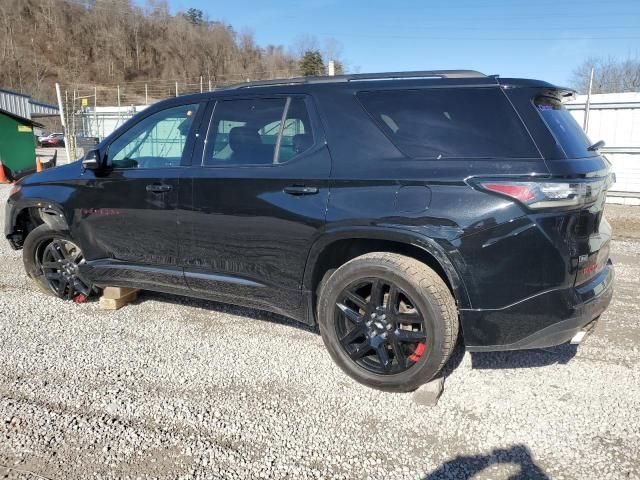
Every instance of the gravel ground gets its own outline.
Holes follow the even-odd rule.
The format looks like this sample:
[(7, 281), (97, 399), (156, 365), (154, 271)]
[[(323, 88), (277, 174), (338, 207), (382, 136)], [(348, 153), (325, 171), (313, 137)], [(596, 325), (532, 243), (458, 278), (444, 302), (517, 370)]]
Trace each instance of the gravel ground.
[[(386, 479), (499, 478), (640, 478), (640, 298), (640, 239), (621, 233), (611, 248), (617, 267), (617, 287), (614, 302), (591, 337), (577, 349), (567, 346), (535, 351), (471, 355), (458, 349), (448, 366), (445, 390), (436, 408), (416, 405), (409, 394), (388, 394), (362, 387), (345, 376), (331, 361), (317, 332), (271, 314), (169, 295), (143, 293), (137, 302), (116, 312), (98, 310), (96, 301), (78, 305), (53, 299), (38, 292), (23, 273), (21, 256), (0, 239), (0, 474), (7, 478), (382, 478)], [(621, 218), (639, 218), (640, 208), (616, 209), (614, 229)], [(9, 187), (0, 185), (0, 204), (4, 204)]]

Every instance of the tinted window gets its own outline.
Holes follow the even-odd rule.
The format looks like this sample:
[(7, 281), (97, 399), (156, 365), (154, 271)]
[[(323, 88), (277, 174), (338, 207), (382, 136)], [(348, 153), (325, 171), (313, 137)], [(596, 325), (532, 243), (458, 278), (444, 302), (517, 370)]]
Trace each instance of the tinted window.
[(216, 105), (211, 122), (203, 165), (266, 165), (286, 162), (313, 146), (313, 138), (310, 127), (309, 118), (304, 100), (300, 98), (280, 98), (276, 99), (244, 99), (219, 101)]
[(591, 143), (586, 135), (574, 118), (558, 99), (543, 96), (535, 98), (535, 104), (538, 110), (545, 122), (564, 151), (568, 158), (576, 158), (597, 155), (597, 152), (587, 150)]
[(504, 157), (518, 158), (539, 156), (537, 151), (523, 125), (503, 93), (497, 89), (457, 89), (434, 89), (361, 92), (358, 97), (366, 109), (399, 149), (408, 156), (418, 158), (447, 158), (464, 157), (471, 158)]
[(180, 165), (188, 134), (198, 108), (198, 104), (193, 104), (175, 107), (158, 112), (147, 117), (135, 125), (119, 137), (109, 146), (108, 159), (111, 165), (116, 168), (151, 168), (175, 166)]

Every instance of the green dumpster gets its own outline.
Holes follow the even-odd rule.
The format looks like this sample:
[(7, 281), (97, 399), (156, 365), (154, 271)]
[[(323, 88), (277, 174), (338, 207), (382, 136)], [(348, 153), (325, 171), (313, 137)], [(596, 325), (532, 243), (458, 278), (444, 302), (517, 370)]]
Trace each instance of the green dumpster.
[(10, 178), (14, 178), (35, 171), (36, 165), (36, 154), (35, 150), (36, 144), (33, 128), (33, 126), (41, 126), (29, 119), (23, 118), (14, 114), (0, 109), (0, 160), (4, 167), (6, 175)]

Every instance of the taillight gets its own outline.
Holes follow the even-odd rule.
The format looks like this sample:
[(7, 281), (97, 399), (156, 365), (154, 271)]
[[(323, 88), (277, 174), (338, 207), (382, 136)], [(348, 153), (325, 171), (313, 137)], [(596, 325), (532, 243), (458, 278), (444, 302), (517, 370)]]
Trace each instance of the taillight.
[(535, 198), (534, 190), (525, 184), (512, 184), (490, 183), (480, 184), (485, 188), (494, 192), (501, 193), (525, 203)]
[(595, 201), (608, 186), (609, 182), (608, 178), (600, 178), (572, 182), (548, 180), (550, 179), (521, 181), (509, 180), (482, 180), (476, 179), (470, 182), (476, 187), (485, 190), (507, 196), (520, 202), (533, 209), (564, 207), (569, 208), (577, 208)]

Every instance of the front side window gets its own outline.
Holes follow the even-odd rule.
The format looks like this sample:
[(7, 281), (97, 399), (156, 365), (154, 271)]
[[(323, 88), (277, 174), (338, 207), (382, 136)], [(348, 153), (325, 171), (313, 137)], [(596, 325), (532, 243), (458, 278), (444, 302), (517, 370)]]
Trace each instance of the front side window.
[(209, 129), (203, 165), (210, 166), (254, 165), (270, 165), (288, 162), (295, 157), (311, 148), (314, 142), (309, 117), (303, 98), (276, 98), (221, 100), (216, 104)]
[(155, 168), (180, 166), (188, 135), (198, 109), (198, 104), (190, 104), (167, 109), (148, 116), (118, 138), (110, 145), (108, 153), (108, 162), (115, 168)]
[(447, 158), (529, 158), (540, 156), (529, 135), (510, 103), (499, 89), (479, 88), (434, 88), (410, 90), (384, 90), (358, 93), (358, 98), (366, 110), (399, 150), (409, 157), (434, 159)]

